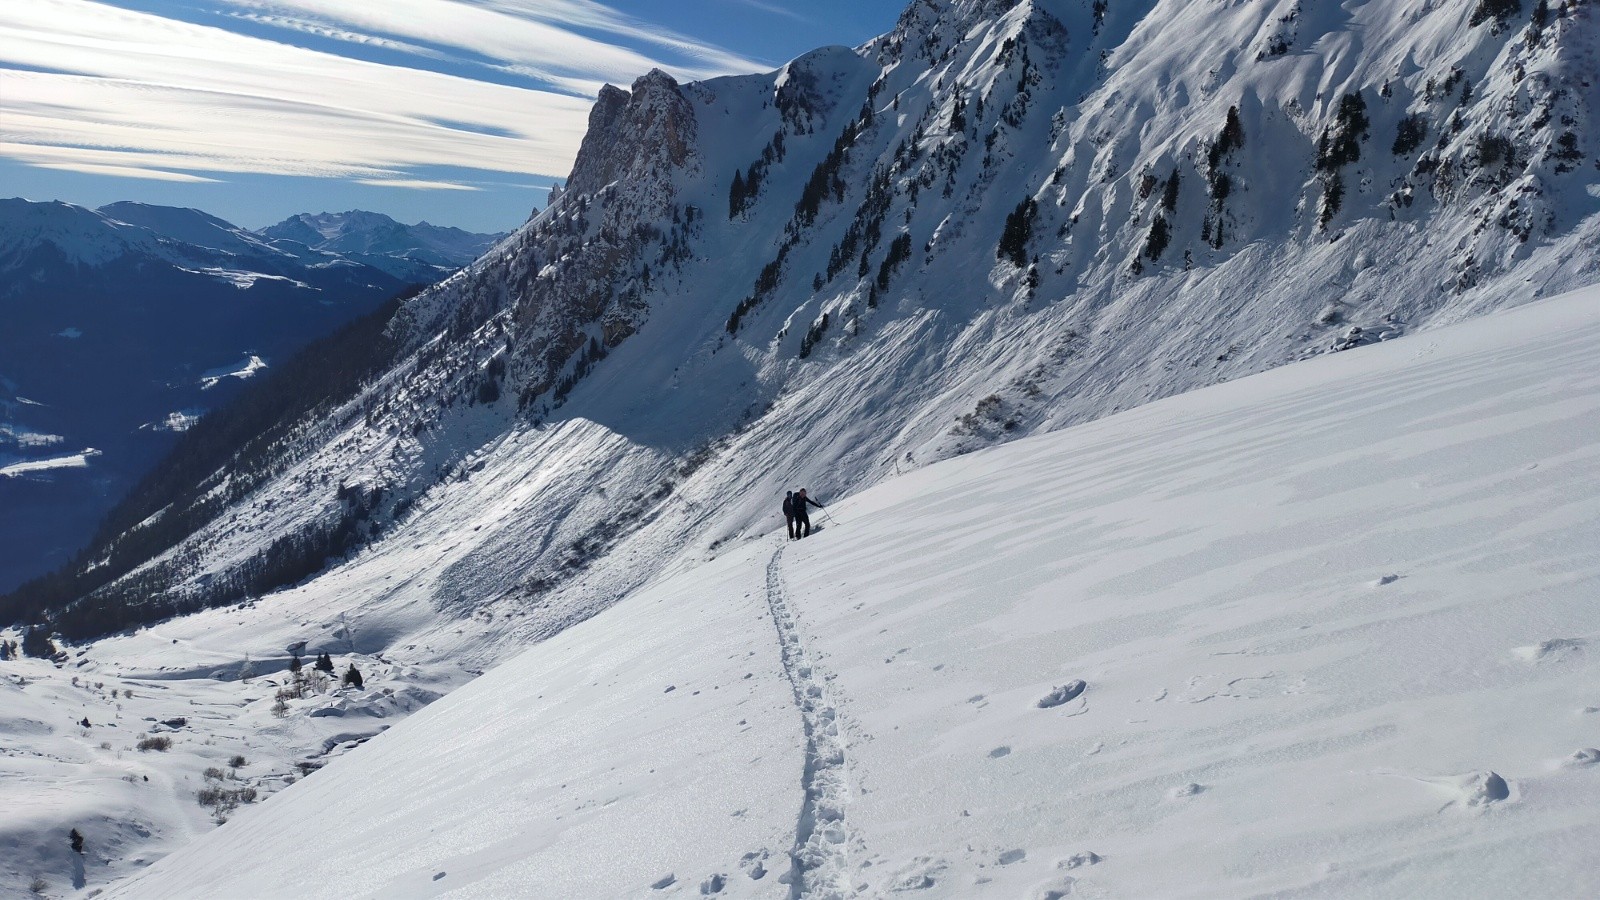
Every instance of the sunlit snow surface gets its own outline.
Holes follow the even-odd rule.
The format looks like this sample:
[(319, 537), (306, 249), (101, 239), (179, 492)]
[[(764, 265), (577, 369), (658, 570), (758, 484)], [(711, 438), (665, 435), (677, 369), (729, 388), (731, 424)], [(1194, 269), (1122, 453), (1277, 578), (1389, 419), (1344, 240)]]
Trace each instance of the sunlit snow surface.
[(199, 382), (203, 389), (210, 389), (226, 378), (236, 378), (242, 380), (248, 380), (263, 370), (267, 369), (267, 365), (259, 356), (251, 355), (238, 362), (208, 370), (201, 375)]
[[(1048, 897), (1073, 896), (1594, 896), (1600, 889), (1600, 678), (1600, 552), (1600, 290), (1593, 289), (1452, 327), (1300, 364), (924, 469), (832, 506), (821, 533), (791, 546), (777, 533), (647, 589), (537, 646), (107, 893), (120, 897), (319, 896), (790, 896)], [(1045, 709), (1038, 702), (1076, 678), (1088, 684), (1078, 697)]]
[(91, 459), (101, 455), (101, 451), (87, 447), (83, 452), (54, 457), (16, 462), (0, 465), (0, 477), (16, 477), (61, 469), (88, 468)]

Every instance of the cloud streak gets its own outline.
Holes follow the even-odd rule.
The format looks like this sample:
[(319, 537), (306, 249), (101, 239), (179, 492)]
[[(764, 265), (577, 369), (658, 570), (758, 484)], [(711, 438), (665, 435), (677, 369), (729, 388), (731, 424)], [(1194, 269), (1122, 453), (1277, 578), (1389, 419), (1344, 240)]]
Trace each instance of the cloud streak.
[(428, 190), (478, 191), (482, 189), (472, 185), (453, 182), (422, 179), (365, 179), (357, 179), (357, 183), (382, 187)]
[[(458, 60), (546, 73), (553, 86), (584, 85), (583, 94), (590, 97), (602, 82), (626, 83), (656, 66), (692, 80), (733, 72), (760, 71), (768, 66), (650, 23), (634, 20), (598, 3), (575, 0), (390, 0), (380, 4), (342, 0), (226, 0), (231, 6), (258, 20), (306, 31), (327, 30), (344, 40), (400, 43), (404, 46), (438, 48)], [(650, 54), (634, 47), (667, 52)]]
[[(328, 0), (230, 0), (219, 21), (240, 21), (284, 41), (87, 0), (33, 0), (0, 4), (0, 155), (29, 164), (91, 173), (199, 181), (228, 172), (337, 177), (422, 189), (472, 189), (413, 175), (424, 166), (447, 166), (526, 175), (564, 175), (580, 142), (592, 96), (603, 81), (624, 83), (658, 65), (685, 79), (760, 69), (763, 65), (647, 25), (587, 0), (390, 0), (382, 4)], [(359, 51), (389, 54), (383, 63), (294, 44), (307, 36)], [(497, 71), (500, 83), (469, 76)]]

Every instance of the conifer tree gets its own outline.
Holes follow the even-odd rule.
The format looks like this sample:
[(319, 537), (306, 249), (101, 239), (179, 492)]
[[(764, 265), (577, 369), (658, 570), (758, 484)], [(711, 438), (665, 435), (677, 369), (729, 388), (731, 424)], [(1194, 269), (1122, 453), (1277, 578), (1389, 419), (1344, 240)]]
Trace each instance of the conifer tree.
[(729, 193), (729, 219), (734, 218), (743, 210), (746, 198), (746, 185), (742, 171), (736, 169)]
[(54, 656), (59, 651), (49, 636), (41, 629), (35, 626), (30, 626), (24, 634), (21, 647), (22, 652), (27, 656), (44, 659), (48, 659)]
[(1162, 201), (1163, 208), (1168, 212), (1175, 212), (1177, 207), (1181, 182), (1179, 173), (1175, 166), (1165, 184)]
[(1007, 217), (1004, 229), (997, 248), (997, 258), (1007, 259), (1020, 268), (1028, 264), (1027, 245), (1031, 237), (1033, 221), (1037, 213), (1037, 202), (1030, 197), (1022, 201)]

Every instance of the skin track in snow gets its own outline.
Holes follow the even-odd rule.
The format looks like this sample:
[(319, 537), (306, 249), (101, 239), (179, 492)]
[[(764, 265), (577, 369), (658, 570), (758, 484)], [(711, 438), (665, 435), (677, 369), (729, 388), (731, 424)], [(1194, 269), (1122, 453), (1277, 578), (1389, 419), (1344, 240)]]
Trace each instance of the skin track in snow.
[(805, 798), (797, 826), (794, 846), (790, 853), (793, 868), (787, 877), (793, 900), (841, 900), (854, 895), (849, 882), (849, 852), (852, 836), (846, 822), (846, 808), (851, 800), (847, 763), (847, 750), (835, 706), (830, 702), (828, 687), (818, 676), (796, 626), (787, 598), (781, 563), (784, 550), (780, 546), (767, 565), (766, 595), (780, 644), (784, 673), (793, 688), (795, 702), (802, 718), (806, 738), (805, 763), (802, 780)]

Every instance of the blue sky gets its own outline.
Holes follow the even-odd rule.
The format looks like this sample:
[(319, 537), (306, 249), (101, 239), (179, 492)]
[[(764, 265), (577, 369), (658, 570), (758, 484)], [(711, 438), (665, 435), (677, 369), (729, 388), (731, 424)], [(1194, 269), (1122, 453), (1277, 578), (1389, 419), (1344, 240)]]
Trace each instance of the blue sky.
[(811, 48), (829, 44), (855, 45), (890, 28), (905, 0), (381, 0), (8, 0), (0, 3), (0, 196), (66, 200), (92, 207), (123, 199), (204, 209), (247, 227), (260, 227), (295, 213), (362, 208), (476, 230), (510, 230), (543, 202), (548, 183), (566, 174), (578, 146), (591, 99), (605, 81), (625, 86), (653, 66), (686, 80), (770, 69)]

